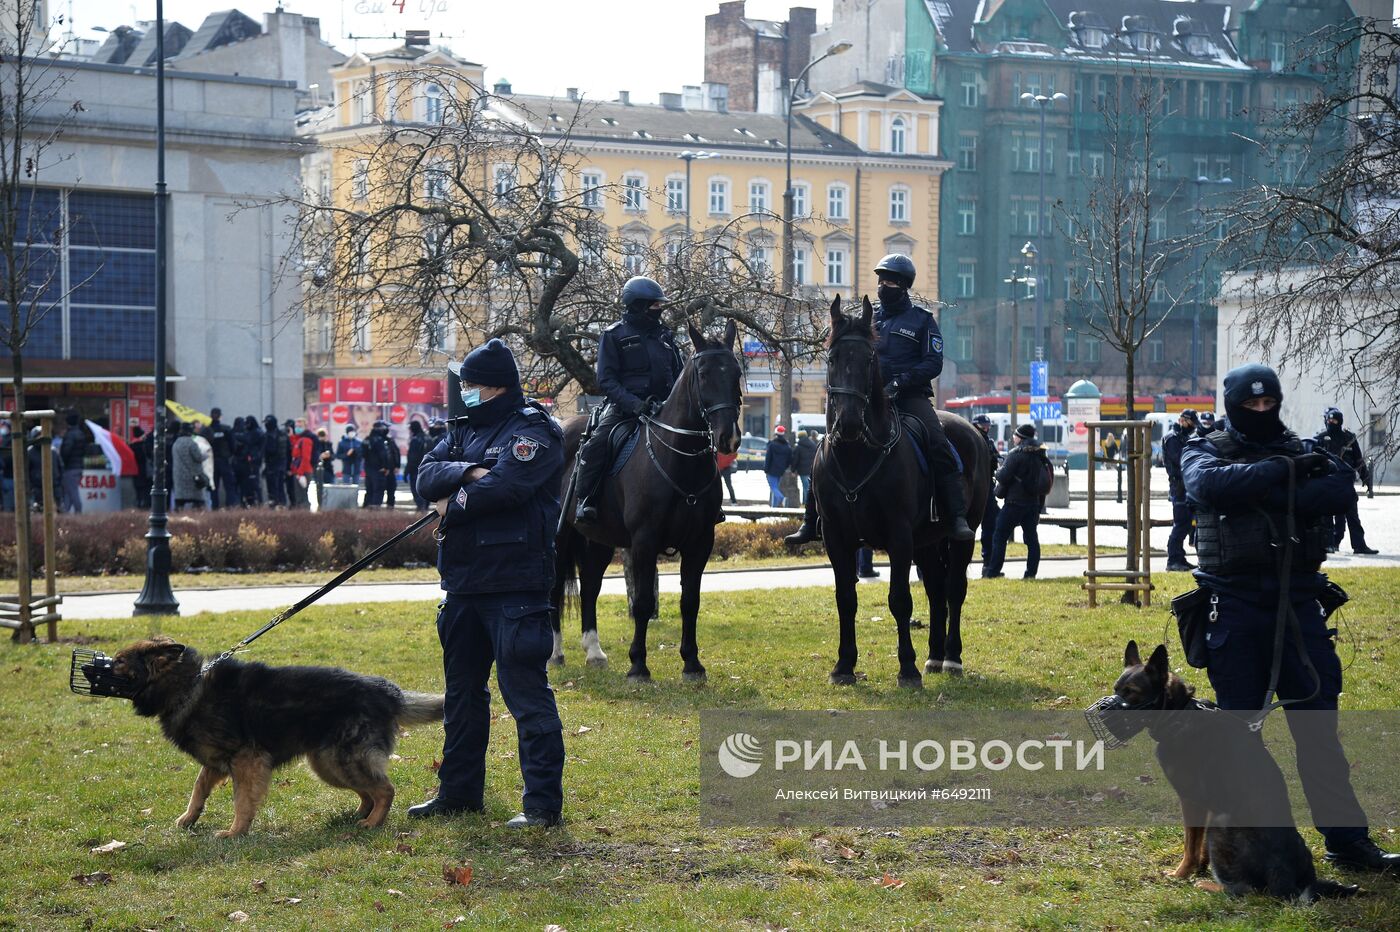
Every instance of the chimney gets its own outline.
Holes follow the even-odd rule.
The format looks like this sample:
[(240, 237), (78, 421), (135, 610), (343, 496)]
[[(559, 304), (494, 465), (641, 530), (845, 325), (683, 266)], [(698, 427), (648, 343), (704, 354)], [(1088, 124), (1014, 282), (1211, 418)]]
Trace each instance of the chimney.
[(512, 91), (512, 86), (508, 80), (503, 78), (497, 80), (493, 87), (493, 93), (499, 96), (511, 95)]
[(571, 101), (578, 101), (579, 99), (578, 87), (569, 87), (566, 89), (567, 99)]
[(626, 90), (621, 90), (619, 93), (618, 102), (624, 105), (630, 106), (630, 92)]
[(684, 110), (682, 94), (673, 92), (664, 92), (659, 94), (659, 103), (663, 108), (671, 110)]

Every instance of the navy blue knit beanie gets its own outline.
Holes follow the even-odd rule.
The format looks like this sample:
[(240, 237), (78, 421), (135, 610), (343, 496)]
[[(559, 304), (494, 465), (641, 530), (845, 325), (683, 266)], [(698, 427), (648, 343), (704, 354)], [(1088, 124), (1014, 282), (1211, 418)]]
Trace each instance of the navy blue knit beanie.
[(487, 387), (519, 388), (519, 373), (513, 354), (507, 345), (498, 338), (493, 338), (485, 344), (471, 351), (456, 370), (462, 382)]

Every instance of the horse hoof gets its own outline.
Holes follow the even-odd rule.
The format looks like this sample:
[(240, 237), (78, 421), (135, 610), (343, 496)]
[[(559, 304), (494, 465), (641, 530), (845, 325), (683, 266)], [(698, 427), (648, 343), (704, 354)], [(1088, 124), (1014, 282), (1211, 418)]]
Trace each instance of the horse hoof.
[(923, 689), (923, 681), (922, 676), (916, 674), (912, 676), (900, 676), (898, 679), (898, 687), (905, 689)]
[(917, 618), (911, 618), (908, 626), (912, 629), (921, 629), (926, 627), (925, 623), (921, 620)]
[(642, 672), (638, 673), (634, 672), (628, 674), (626, 678), (629, 684), (649, 684), (653, 681), (649, 672)]
[(944, 673), (959, 677), (963, 675), (964, 669), (961, 662), (945, 660), (942, 667)]
[(687, 671), (683, 672), (683, 681), (688, 683), (697, 684), (705, 684), (707, 681), (707, 672), (703, 670), (698, 671)]
[(924, 672), (930, 674), (934, 674), (942, 672), (943, 666), (942, 660), (928, 659), (924, 666)]
[(856, 676), (852, 673), (839, 673), (833, 672), (828, 679), (831, 685), (845, 686), (854, 685), (856, 682)]
[(592, 656), (587, 658), (586, 662), (587, 666), (597, 668), (606, 668), (608, 665), (608, 658), (605, 656)]
[(547, 666), (551, 668), (559, 668), (565, 666), (565, 658), (562, 654), (555, 656), (551, 656), (547, 662)]

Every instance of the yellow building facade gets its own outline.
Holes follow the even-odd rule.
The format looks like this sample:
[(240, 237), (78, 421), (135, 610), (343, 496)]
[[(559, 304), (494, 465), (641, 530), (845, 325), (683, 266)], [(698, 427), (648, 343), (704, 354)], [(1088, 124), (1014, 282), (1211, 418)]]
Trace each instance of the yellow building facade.
[[(657, 255), (689, 235), (705, 243), (724, 235), (743, 259), (781, 273), (787, 126), (783, 116), (684, 109), (666, 94), (670, 106), (523, 95), (498, 84), (488, 102), (498, 115), (547, 138), (568, 131), (573, 158), (559, 185), (593, 212), (600, 226), (623, 242), (647, 243)], [(872, 267), (888, 252), (911, 255), (919, 269), (918, 291), (936, 295), (940, 176), (950, 166), (936, 150), (939, 102), (868, 84), (808, 99), (795, 113), (792, 129), (792, 177), (794, 193), (794, 281), (806, 294), (851, 299), (876, 290)], [(386, 113), (397, 121), (433, 119), (435, 84), (411, 77), (418, 68), (440, 83), (446, 66), (480, 88), (483, 68), (434, 49), (418, 55), (400, 48), (379, 56), (356, 55), (335, 71), (336, 102), (307, 133), (322, 144), (306, 161), (307, 189), (349, 208), (357, 192), (350, 141), (381, 132)], [(402, 377), (419, 374), (403, 364), (403, 346), (376, 341), (373, 333), (329, 334), (315, 314), (308, 314), (306, 369), (309, 377)], [(777, 372), (756, 340), (746, 341), (745, 429), (766, 435), (777, 420)], [(825, 375), (821, 366), (807, 366), (795, 373), (795, 404), (798, 412), (823, 412)], [(439, 372), (446, 359), (469, 350), (462, 333), (441, 339), (439, 353), (422, 353), (422, 373)], [(396, 73), (394, 93), (374, 92), (386, 73)], [(574, 400), (561, 398), (556, 409), (562, 415), (578, 410)], [(662, 276), (643, 262), (640, 249), (635, 273)]]

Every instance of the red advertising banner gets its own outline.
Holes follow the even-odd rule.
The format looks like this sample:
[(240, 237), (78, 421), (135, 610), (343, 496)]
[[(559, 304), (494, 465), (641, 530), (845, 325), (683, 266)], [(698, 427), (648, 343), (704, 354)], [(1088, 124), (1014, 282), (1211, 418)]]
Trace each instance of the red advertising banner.
[(349, 403), (368, 403), (373, 401), (372, 395), (374, 388), (373, 380), (365, 378), (354, 378), (352, 379), (338, 379), (338, 386), (339, 400)]
[[(132, 383), (127, 386), (128, 410), (130, 421), (134, 426), (140, 426), (145, 433), (150, 433), (155, 427), (155, 385), (147, 383)], [(110, 422), (116, 430), (118, 422), (114, 419)], [(129, 437), (129, 426), (124, 436)]]
[(127, 419), (128, 403), (126, 399), (110, 399), (108, 403), (108, 422), (111, 432), (126, 441), (130, 442), (130, 426)]
[(336, 380), (332, 378), (321, 378), (319, 381), (319, 401), (323, 403), (334, 403), (337, 399), (337, 387)]
[(392, 403), (394, 400), (394, 384), (395, 380), (392, 378), (375, 378), (375, 396), (374, 401), (381, 404)]
[(397, 382), (396, 400), (400, 403), (411, 404), (445, 404), (445, 379), (402, 379)]

